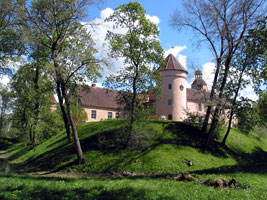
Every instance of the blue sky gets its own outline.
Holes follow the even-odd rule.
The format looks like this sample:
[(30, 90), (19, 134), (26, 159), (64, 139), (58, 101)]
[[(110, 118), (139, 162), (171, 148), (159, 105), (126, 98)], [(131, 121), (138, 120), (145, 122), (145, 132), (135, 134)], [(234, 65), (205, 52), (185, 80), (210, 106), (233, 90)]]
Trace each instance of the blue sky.
[[(169, 24), (170, 17), (176, 8), (177, 9), (181, 10), (183, 9), (181, 0), (137, 0), (146, 10), (148, 15), (153, 16), (157, 16), (160, 21), (158, 25), (160, 29), (160, 34), (159, 39), (161, 40), (161, 44), (164, 49), (167, 50), (172, 47), (179, 46), (186, 46), (186, 49), (182, 50), (182, 54), (186, 55), (189, 62), (193, 62), (198, 67), (202, 67), (206, 63), (212, 61), (212, 56), (206, 45), (207, 44), (203, 44), (201, 49), (192, 43), (197, 41), (194, 40), (194, 36), (190, 30), (184, 30), (179, 32), (173, 29)], [(88, 9), (89, 16), (91, 20), (100, 17), (100, 12), (106, 8), (114, 9), (120, 5), (130, 2), (129, 0), (107, 0), (104, 4), (100, 5), (100, 8), (92, 7)]]
[[(197, 47), (195, 37), (191, 31), (192, 30), (183, 30), (179, 32), (169, 25), (169, 22), (172, 14), (176, 9), (183, 10), (182, 0), (167, 0), (163, 1), (147, 0), (139, 0), (138, 2), (145, 8), (146, 14), (150, 16), (158, 26), (160, 30), (159, 38), (162, 46), (165, 51), (167, 57), (167, 54), (171, 53), (186, 67), (189, 72), (188, 87), (190, 87), (190, 82), (194, 81), (193, 80), (194, 72), (197, 68), (203, 71), (204, 77), (208, 85), (211, 86), (213, 78), (211, 75), (215, 65), (210, 63), (214, 60), (213, 59), (211, 52), (210, 52), (206, 43), (203, 43), (201, 47)], [(104, 17), (109, 15), (112, 11), (120, 5), (130, 2), (130, 0), (106, 0), (106, 2), (98, 7), (88, 7), (88, 15), (89, 15), (85, 21), (92, 21), (96, 24), (104, 24)], [(111, 25), (104, 25), (103, 27), (100, 25), (94, 28), (94, 31), (91, 27), (87, 27), (91, 33), (93, 38), (96, 43), (96, 47), (101, 55), (104, 55), (108, 48), (102, 48), (103, 43), (105, 43), (104, 39), (106, 30), (108, 30), (107, 26), (113, 26)], [(114, 68), (119, 68), (119, 66), (122, 66), (122, 60), (118, 61), (114, 61)], [(191, 68), (192, 64), (195, 68)]]
[[(179, 32), (175, 30), (169, 25), (169, 21), (172, 14), (176, 9), (183, 11), (182, 0), (137, 0), (145, 9), (147, 13), (158, 26), (160, 30), (160, 34), (159, 38), (162, 46), (166, 53), (166, 54), (171, 53), (186, 67), (189, 72), (188, 83), (187, 87), (190, 87), (190, 85), (193, 80), (194, 70), (199, 69), (203, 71), (203, 76), (209, 87), (211, 87), (213, 77), (212, 73), (214, 68), (213, 57), (206, 43), (202, 43), (201, 47), (196, 45), (197, 39), (190, 29), (183, 30)], [(90, 7), (88, 9), (88, 17), (83, 21), (88, 22), (94, 22), (98, 24), (102, 24), (92, 29), (89, 25), (88, 28), (92, 36), (96, 43), (96, 46), (101, 56), (105, 55), (109, 59), (107, 55), (108, 51), (108, 46), (104, 47), (106, 30), (110, 28), (113, 24), (105, 24), (104, 21), (105, 17), (109, 15), (117, 6), (130, 2), (130, 0), (106, 0), (106, 2), (98, 6)], [(249, 95), (253, 99), (255, 99), (255, 95), (252, 91), (252, 87), (248, 86), (242, 93), (243, 97)], [(115, 60), (111, 68), (118, 69), (122, 66), (122, 59), (118, 60)], [(5, 83), (9, 83), (9, 77), (6, 76), (1, 77), (1, 82)], [(111, 73), (116, 71), (112, 69), (109, 69)], [(193, 64), (194, 68), (189, 67)], [(100, 84), (103, 80), (99, 80)]]
[[(174, 30), (169, 24), (170, 19), (173, 12), (177, 9), (183, 12), (182, 0), (136, 0), (146, 9), (146, 14), (153, 18), (158, 26), (160, 30), (160, 34), (159, 38), (162, 46), (166, 53), (171, 53), (186, 67), (189, 72), (188, 83), (187, 87), (191, 87), (190, 86), (194, 78), (194, 70), (199, 69), (203, 71), (203, 75), (204, 79), (207, 83), (209, 88), (211, 88), (213, 77), (213, 73), (214, 68), (213, 57), (211, 52), (207, 43), (201, 43), (201, 46), (197, 46), (197, 40), (196, 35), (192, 33), (191, 29), (187, 29), (180, 31)], [(130, 2), (130, 0), (106, 0), (106, 2), (98, 7), (92, 7), (88, 8), (88, 12), (89, 16), (86, 21), (93, 21), (99, 23), (103, 22), (105, 17), (113, 10), (120, 5)], [(241, 95), (249, 97), (255, 100), (256, 96), (251, 86), (248, 86), (245, 90), (241, 91)], [(94, 36), (94, 32), (92, 32), (92, 36), (97, 42), (101, 36), (103, 41), (104, 34), (100, 33), (105, 32), (104, 27), (102, 31), (101, 27), (97, 27), (96, 36)], [(122, 60), (118, 60), (114, 62), (118, 69), (121, 64), (122, 67)], [(106, 54), (102, 51), (100, 43), (96, 45), (99, 51), (99, 54)], [(193, 68), (189, 67), (193, 65)]]

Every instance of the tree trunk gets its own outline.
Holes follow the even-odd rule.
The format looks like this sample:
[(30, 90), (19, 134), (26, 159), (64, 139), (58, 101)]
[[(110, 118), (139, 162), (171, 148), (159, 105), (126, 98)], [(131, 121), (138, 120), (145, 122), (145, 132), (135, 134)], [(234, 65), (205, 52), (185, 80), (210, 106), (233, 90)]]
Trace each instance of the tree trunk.
[(62, 92), (62, 97), (60, 92), (59, 98), (60, 96), (62, 100), (64, 97), (66, 104), (67, 110), (67, 114), (72, 130), (73, 137), (74, 139), (74, 143), (77, 155), (77, 163), (80, 164), (84, 163), (85, 161), (84, 157), (80, 143), (77, 131), (77, 129), (72, 116), (71, 106), (67, 95), (64, 81), (62, 77), (62, 76), (58, 62), (57, 54), (58, 54), (57, 50), (55, 45), (52, 50), (52, 53), (54, 64), (56, 74), (57, 88), (58, 90)]
[(31, 144), (33, 144), (33, 134), (32, 133), (33, 129), (33, 125), (30, 125), (29, 137), (30, 139)]
[(33, 128), (33, 134), (32, 132), (33, 137), (32, 144), (34, 151), (36, 151), (36, 138), (37, 140), (36, 129), (37, 125), (34, 125)]
[(70, 125), (68, 117), (65, 110), (64, 105), (62, 94), (60, 87), (60, 84), (57, 80), (57, 93), (59, 101), (59, 103), (61, 110), (64, 123), (67, 135), (68, 141), (70, 143), (72, 142), (72, 138), (70, 129)]
[(227, 131), (223, 139), (222, 144), (225, 145), (226, 143), (227, 138), (230, 132), (232, 123), (232, 119), (234, 114), (234, 108), (236, 104), (236, 102), (240, 88), (241, 86), (243, 74), (246, 68), (246, 64), (243, 64), (242, 70), (239, 77), (238, 85), (235, 92), (235, 96), (233, 102), (231, 111), (228, 125)]
[[(216, 107), (213, 118), (211, 126), (209, 131), (208, 136), (206, 140), (205, 147), (208, 147), (213, 138), (215, 129), (216, 129), (217, 125), (219, 121), (219, 112), (221, 108), (221, 102), (216, 106)], [(225, 63), (225, 68), (222, 82), (219, 93), (219, 100), (222, 101), (223, 93), (226, 83), (230, 66), (230, 62), (231, 62), (232, 55), (228, 55), (228, 56)]]
[[(219, 57), (217, 60), (216, 67), (217, 65), (214, 78), (212, 87), (210, 95), (210, 102), (212, 102), (214, 100), (215, 90), (217, 83), (218, 76), (220, 71), (221, 64), (221, 60)], [(201, 131), (202, 134), (205, 134), (207, 129), (208, 123), (209, 121), (212, 108), (212, 107), (210, 104), (207, 109), (205, 117), (203, 123)]]
[(77, 158), (77, 162), (78, 164), (82, 164), (86, 161), (85, 160), (82, 149), (80, 144), (80, 140), (79, 139), (76, 125), (73, 119), (71, 107), (68, 97), (66, 92), (65, 85), (62, 85), (62, 93), (65, 100), (67, 109), (67, 113), (69, 117), (72, 130), (75, 146), (78, 159)]
[(136, 97), (136, 82), (138, 74), (138, 72), (134, 78), (133, 83), (133, 94), (131, 103), (130, 118), (130, 122), (128, 135), (126, 141), (126, 142), (123, 148), (126, 149), (132, 136), (133, 129), (133, 125), (135, 121), (135, 113)]
[[(234, 112), (234, 108), (232, 108), (231, 111), (229, 121), (227, 130), (222, 142), (222, 145), (225, 145), (226, 144), (226, 140), (230, 132), (231, 128), (232, 120)], [(234, 107), (234, 104), (233, 105)]]
[(3, 128), (2, 129), (3, 125), (3, 121), (4, 117), (3, 116), (3, 112), (1, 108), (0, 122), (0, 137), (2, 134), (2, 130)]

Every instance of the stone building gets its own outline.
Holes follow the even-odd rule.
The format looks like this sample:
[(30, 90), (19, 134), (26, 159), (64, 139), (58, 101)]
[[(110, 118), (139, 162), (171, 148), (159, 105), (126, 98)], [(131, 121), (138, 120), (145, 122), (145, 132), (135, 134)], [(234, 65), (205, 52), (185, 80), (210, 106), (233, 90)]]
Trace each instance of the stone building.
[(199, 69), (195, 73), (195, 79), (190, 88), (186, 88), (187, 82), (187, 77), (188, 73), (186, 69), (178, 62), (171, 53), (166, 59), (166, 65), (159, 68), (161, 72), (162, 76), (163, 88), (163, 92), (160, 100), (156, 102), (156, 108), (157, 116), (171, 120), (180, 121), (185, 120), (187, 116), (185, 112), (192, 112), (198, 114), (205, 115), (204, 104), (206, 99), (209, 95), (206, 82), (202, 79), (202, 73)]
[[(202, 73), (199, 69), (195, 73), (195, 79), (190, 88), (186, 88), (187, 82), (187, 77), (188, 73), (186, 69), (180, 64), (172, 54), (169, 54), (166, 59), (166, 65), (159, 68), (162, 75), (162, 82), (163, 92), (160, 98), (154, 103), (156, 107), (156, 113), (158, 117), (165, 118), (170, 120), (181, 121), (185, 120), (187, 116), (185, 112), (192, 112), (197, 114), (204, 115), (205, 113), (204, 103), (209, 97), (209, 92), (206, 84), (202, 77)], [(116, 98), (119, 91), (102, 88), (97, 88), (94, 84), (90, 87), (91, 93), (82, 92), (80, 96), (81, 96), (81, 103), (85, 110), (88, 116), (88, 121), (98, 121), (103, 119), (114, 118), (121, 118), (123, 114), (118, 111), (119, 106), (116, 101)], [(154, 100), (152, 96), (152, 98), (147, 98), (147, 102)]]

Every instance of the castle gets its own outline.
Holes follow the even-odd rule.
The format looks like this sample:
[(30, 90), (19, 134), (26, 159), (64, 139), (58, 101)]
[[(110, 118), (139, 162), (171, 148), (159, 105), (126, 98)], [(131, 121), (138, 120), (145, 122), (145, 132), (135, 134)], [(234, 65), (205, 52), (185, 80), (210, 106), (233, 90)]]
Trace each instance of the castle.
[[(202, 77), (202, 73), (199, 69), (195, 73), (195, 79), (190, 88), (186, 88), (188, 71), (180, 64), (172, 54), (167, 56), (165, 66), (160, 66), (159, 70), (162, 75), (162, 84), (163, 92), (160, 99), (147, 98), (147, 101), (155, 101), (156, 113), (158, 117), (170, 120), (181, 121), (185, 120), (187, 117), (186, 112), (189, 112), (201, 115), (205, 115), (205, 108), (204, 103), (209, 97), (209, 92), (206, 84)], [(116, 118), (122, 118), (121, 114), (118, 110), (119, 106), (117, 103), (116, 98), (119, 91), (96, 87), (94, 83), (90, 89), (90, 93), (81, 92), (80, 97), (81, 95), (80, 101), (87, 114), (89, 122), (94, 121), (99, 121), (103, 119)]]

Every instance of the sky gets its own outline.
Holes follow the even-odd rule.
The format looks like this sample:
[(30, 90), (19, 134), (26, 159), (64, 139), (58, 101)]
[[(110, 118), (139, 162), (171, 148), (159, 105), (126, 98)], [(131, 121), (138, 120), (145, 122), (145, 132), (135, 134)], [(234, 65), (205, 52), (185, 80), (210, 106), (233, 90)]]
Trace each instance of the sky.
[[(214, 68), (213, 59), (208, 47), (202, 44), (202, 47), (196, 46), (196, 40), (194, 40), (194, 35), (189, 30), (177, 31), (169, 25), (171, 14), (177, 9), (182, 10), (182, 0), (176, 0), (154, 1), (152, 0), (139, 0), (138, 2), (144, 7), (149, 19), (158, 25), (160, 32), (159, 39), (165, 52), (165, 56), (172, 53), (183, 66), (189, 70), (188, 87), (193, 80), (194, 71), (198, 69), (203, 70), (205, 81), (206, 79), (209, 87), (212, 83), (213, 76), (210, 76)], [(88, 27), (96, 44), (96, 46), (102, 56), (108, 52), (107, 44), (103, 47), (104, 40), (107, 30), (111, 30), (113, 26), (112, 23), (105, 23), (104, 19), (110, 15), (117, 6), (130, 2), (129, 0), (106, 0), (106, 2), (98, 7), (91, 7), (87, 10), (89, 15), (87, 21), (93, 22), (98, 25), (93, 28), (89, 25)], [(105, 75), (110, 70), (112, 74), (118, 68), (122, 67), (122, 59), (118, 61), (113, 60), (114, 65), (110, 64), (108, 70), (106, 69), (104, 73)]]
[[(160, 32), (159, 39), (165, 52), (165, 56), (172, 53), (183, 66), (189, 71), (187, 88), (188, 86), (189, 88), (194, 79), (194, 71), (198, 69), (202, 70), (204, 79), (210, 88), (212, 84), (214, 66), (215, 66), (213, 57), (206, 42), (199, 46), (196, 45), (196, 37), (189, 29), (178, 31), (173, 28), (169, 25), (170, 18), (173, 12), (177, 9), (183, 11), (182, 0), (136, 0), (146, 9), (147, 18), (158, 25)], [(112, 30), (113, 24), (104, 22), (105, 18), (111, 15), (114, 9), (120, 5), (130, 2), (129, 0), (106, 0), (105, 3), (92, 7), (88, 7), (88, 17), (82, 22), (86, 24), (90, 23), (97, 24), (96, 26), (86, 25), (86, 26), (96, 44), (95, 46), (98, 51), (97, 56), (107, 58), (109, 50), (108, 45), (105, 40), (107, 30)], [(123, 59), (114, 60), (110, 59), (108, 66), (104, 66), (104, 77), (108, 76), (110, 73), (114, 73), (122, 67), (123, 67)], [(256, 97), (252, 91), (252, 87), (248, 87), (246, 90), (242, 91), (242, 95), (251, 97), (254, 101)], [(9, 83), (9, 77), (5, 75), (1, 77), (1, 82), (5, 84)], [(98, 80), (97, 86), (101, 86), (102, 80)], [(123, 28), (117, 31), (124, 32)]]

